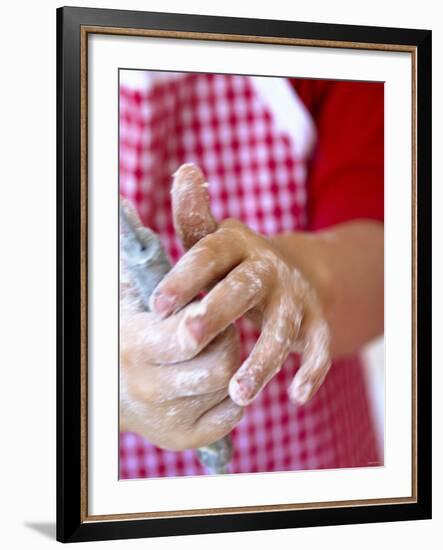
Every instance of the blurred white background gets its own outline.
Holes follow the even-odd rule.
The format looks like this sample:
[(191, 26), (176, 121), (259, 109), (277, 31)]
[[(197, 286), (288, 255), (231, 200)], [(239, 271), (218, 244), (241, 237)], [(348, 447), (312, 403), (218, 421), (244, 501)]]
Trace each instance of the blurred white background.
[(385, 377), (384, 338), (379, 338), (366, 347), (363, 354), (365, 365), (365, 370), (371, 407), (375, 425), (376, 425), (379, 448), (382, 454), (384, 449), (384, 433)]

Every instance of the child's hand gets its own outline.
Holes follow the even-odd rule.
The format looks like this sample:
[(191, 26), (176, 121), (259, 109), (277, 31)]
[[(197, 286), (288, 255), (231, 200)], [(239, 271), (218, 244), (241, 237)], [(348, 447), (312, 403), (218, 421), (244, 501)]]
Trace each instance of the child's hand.
[(269, 240), (255, 233), (236, 220), (226, 220), (217, 226), (209, 210), (208, 196), (203, 176), (197, 167), (185, 164), (176, 174), (172, 193), (175, 228), (187, 248), (192, 247), (161, 282), (151, 296), (151, 309), (165, 319), (191, 302), (202, 290), (212, 288), (200, 304), (188, 306), (183, 312), (178, 331), (183, 348), (196, 354), (237, 319), (247, 313), (261, 328), (261, 334), (251, 354), (230, 380), (229, 393), (234, 402), (242, 406), (249, 404), (264, 386), (280, 368), (291, 351), (302, 352), (302, 364), (289, 388), (289, 396), (298, 403), (305, 403), (322, 384), (330, 365), (329, 330), (316, 295), (307, 279), (282, 256)]
[(204, 446), (223, 437), (231, 431), (241, 418), (243, 409), (232, 401), (228, 395), (228, 382), (239, 365), (239, 345), (235, 329), (231, 326), (221, 333), (200, 353), (194, 358), (194, 350), (183, 349), (178, 334), (178, 327), (186, 313), (186, 308), (178, 314), (162, 320), (152, 313), (135, 313), (121, 322), (120, 377), (120, 407), (121, 429), (137, 432), (159, 447), (172, 450), (179, 450)]
[[(226, 327), (202, 352), (183, 337), (182, 322), (187, 313), (187, 308), (163, 320), (153, 313), (145, 313), (123, 254), (121, 258), (120, 285), (120, 429), (135, 431), (160, 447), (175, 450), (204, 446), (223, 437), (230, 432), (241, 417), (243, 409), (232, 401), (228, 395), (228, 383), (240, 364), (238, 337), (234, 326)], [(188, 309), (197, 307), (195, 301)]]

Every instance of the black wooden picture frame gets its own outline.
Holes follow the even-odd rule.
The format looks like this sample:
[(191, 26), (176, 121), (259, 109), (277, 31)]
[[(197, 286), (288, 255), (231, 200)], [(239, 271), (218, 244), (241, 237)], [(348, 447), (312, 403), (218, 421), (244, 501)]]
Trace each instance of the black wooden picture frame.
[[(431, 517), (431, 31), (406, 29), (174, 14), (69, 7), (57, 9), (57, 539), (64, 542), (287, 528), (343, 524), (426, 519)], [(87, 240), (87, 203), (86, 178), (87, 157), (84, 83), (85, 39), (92, 28), (116, 34), (121, 30), (151, 31), (154, 35), (195, 38), (233, 41), (248, 37), (249, 41), (313, 45), (321, 41), (324, 47), (347, 47), (409, 51), (414, 57), (415, 71), (413, 89), (415, 96), (413, 128), (413, 174), (414, 182), (413, 260), (415, 268), (413, 299), (416, 310), (413, 330), (415, 370), (413, 405), (413, 431), (415, 435), (413, 452), (414, 494), (410, 499), (329, 506), (264, 509), (246, 513), (231, 511), (220, 513), (172, 514), (168, 517), (126, 517), (123, 510), (121, 518), (89, 517), (87, 509), (87, 452), (85, 431), (87, 427), (87, 264), (85, 248)]]

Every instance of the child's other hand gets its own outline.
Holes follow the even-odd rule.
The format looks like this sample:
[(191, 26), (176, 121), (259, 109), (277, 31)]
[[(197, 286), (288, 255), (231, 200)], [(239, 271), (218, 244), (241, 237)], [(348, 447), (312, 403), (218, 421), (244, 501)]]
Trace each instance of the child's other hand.
[(202, 447), (229, 434), (241, 418), (243, 409), (232, 401), (228, 394), (228, 382), (239, 365), (239, 345), (235, 328), (231, 326), (222, 332), (203, 350), (194, 357), (194, 351), (182, 347), (179, 336), (180, 323), (186, 314), (186, 308), (181, 312), (162, 321), (153, 313), (136, 313), (124, 319), (121, 325), (120, 370), (120, 430), (133, 431), (145, 437), (154, 444), (164, 449), (177, 450)]
[(251, 403), (263, 387), (281, 367), (290, 352), (294, 351), (302, 353), (302, 364), (289, 387), (289, 395), (296, 402), (302, 404), (309, 400), (323, 382), (330, 365), (329, 330), (316, 294), (306, 277), (286, 260), (267, 238), (253, 232), (239, 221), (228, 219), (217, 226), (210, 212), (207, 192), (202, 173), (194, 165), (183, 165), (176, 174), (172, 193), (175, 228), (186, 248), (192, 247), (180, 260), (157, 287), (151, 298), (151, 309), (164, 318), (186, 306), (203, 290), (211, 289), (199, 305), (188, 305), (181, 321), (180, 332), (182, 345), (197, 353), (237, 319), (247, 313), (261, 328), (261, 334), (251, 354), (232, 377), (229, 384), (229, 394), (234, 402), (242, 406)]
[(189, 308), (198, 307), (196, 301), (176, 314), (163, 320), (153, 313), (144, 312), (136, 287), (122, 255), (120, 278), (120, 430), (133, 431), (140, 434), (159, 447), (172, 450), (201, 447), (220, 439), (230, 432), (242, 417), (243, 408), (232, 401), (228, 392), (229, 381), (240, 365), (240, 357), (238, 337), (234, 326), (225, 327), (204, 349), (198, 348), (183, 335), (183, 321)]

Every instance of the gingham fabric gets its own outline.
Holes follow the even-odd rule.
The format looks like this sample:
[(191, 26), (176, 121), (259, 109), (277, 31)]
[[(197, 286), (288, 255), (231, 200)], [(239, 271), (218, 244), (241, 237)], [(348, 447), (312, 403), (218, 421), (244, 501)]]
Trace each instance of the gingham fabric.
[[(195, 162), (201, 166), (209, 182), (212, 209), (216, 218), (235, 217), (262, 234), (270, 236), (284, 231), (302, 229), (306, 223), (306, 200), (308, 188), (304, 180), (304, 161), (299, 152), (304, 149), (294, 142), (294, 137), (280, 128), (272, 111), (249, 77), (200, 74), (151, 74), (143, 81), (120, 86), (120, 190), (137, 208), (144, 223), (159, 233), (170, 257), (175, 262), (183, 252), (173, 230), (170, 197), (171, 174), (184, 162)], [(297, 356), (289, 356), (284, 366), (249, 407), (233, 433), (234, 452), (230, 467), (230, 473), (375, 466), (381, 464), (370, 411), (362, 366), (357, 357), (334, 363), (323, 385), (312, 401), (305, 406), (296, 406), (288, 400), (287, 389), (299, 365)], [(159, 449), (135, 433), (121, 433), (120, 438), (120, 479), (205, 474), (194, 451), (174, 452)], [(243, 358), (247, 357), (259, 334), (246, 320), (237, 322), (240, 331)]]

